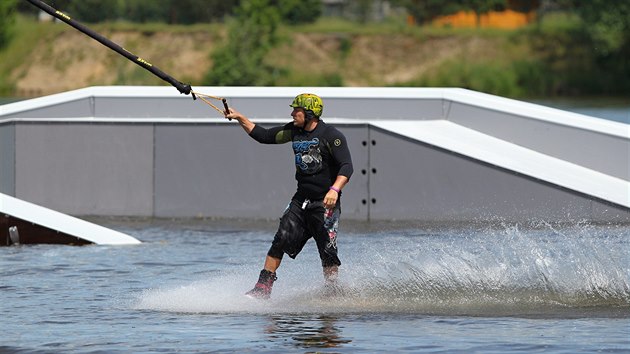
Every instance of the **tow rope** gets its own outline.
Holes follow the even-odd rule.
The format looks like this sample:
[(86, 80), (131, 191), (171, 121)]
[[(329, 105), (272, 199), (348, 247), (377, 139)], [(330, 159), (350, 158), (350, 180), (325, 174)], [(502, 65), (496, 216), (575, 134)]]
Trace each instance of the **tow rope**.
[[(40, 0), (26, 0), (43, 11), (78, 30), (123, 56), (175, 87), (181, 93), (186, 95), (191, 94), (194, 101), (199, 96), (203, 102), (209, 105), (223, 115), (228, 114), (229, 110), (226, 98), (223, 98), (199, 93), (193, 91), (191, 85), (180, 82), (142, 58), (137, 56), (114, 42), (68, 16), (64, 13), (52, 7)], [(207, 99), (214, 99), (222, 101), (225, 111), (220, 109)]]

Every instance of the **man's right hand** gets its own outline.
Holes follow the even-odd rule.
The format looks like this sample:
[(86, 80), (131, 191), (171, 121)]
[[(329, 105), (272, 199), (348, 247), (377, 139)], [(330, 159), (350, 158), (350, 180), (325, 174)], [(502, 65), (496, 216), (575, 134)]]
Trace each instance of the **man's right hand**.
[(238, 118), (238, 116), (243, 116), (240, 113), (232, 108), (228, 108), (229, 111), (225, 112), (224, 113), (225, 118), (230, 120), (232, 119), (236, 119), (240, 121)]
[(225, 118), (230, 120), (233, 119), (237, 120), (243, 129), (249, 134), (253, 129), (255, 125), (255, 124), (251, 122), (248, 118), (236, 110), (230, 107), (228, 112), (226, 112), (225, 117)]

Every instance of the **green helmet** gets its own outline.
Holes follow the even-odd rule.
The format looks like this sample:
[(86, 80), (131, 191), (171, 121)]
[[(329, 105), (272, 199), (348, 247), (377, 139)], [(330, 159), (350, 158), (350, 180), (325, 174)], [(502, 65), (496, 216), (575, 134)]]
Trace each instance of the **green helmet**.
[(320, 117), (323, 111), (323, 102), (321, 98), (314, 94), (304, 93), (295, 97), (290, 107), (296, 108), (297, 107), (312, 111), (315, 116)]

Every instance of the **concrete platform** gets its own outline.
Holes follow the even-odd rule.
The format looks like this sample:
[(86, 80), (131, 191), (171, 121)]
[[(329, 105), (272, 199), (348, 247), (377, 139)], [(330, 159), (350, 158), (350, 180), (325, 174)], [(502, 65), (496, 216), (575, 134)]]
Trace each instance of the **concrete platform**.
[[(315, 92), (324, 98), (324, 121), (335, 125), (347, 136), (356, 172), (343, 194), (343, 218), (362, 220), (408, 220), (450, 222), (497, 220), (524, 222), (531, 220), (570, 222), (630, 222), (630, 125), (624, 124), (462, 89), (405, 88), (194, 87), (200, 92), (228, 98), (229, 104), (264, 126), (290, 122), (289, 102), (301, 92)], [(253, 141), (233, 122), (228, 122), (208, 106), (169, 87), (92, 87), (84, 89), (0, 106), (0, 192), (72, 215), (179, 217), (278, 218), (295, 189), (290, 145), (262, 146)]]

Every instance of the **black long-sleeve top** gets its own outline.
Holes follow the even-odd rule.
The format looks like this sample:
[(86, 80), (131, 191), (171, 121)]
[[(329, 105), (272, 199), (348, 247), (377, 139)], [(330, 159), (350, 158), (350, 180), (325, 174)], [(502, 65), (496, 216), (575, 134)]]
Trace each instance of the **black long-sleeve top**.
[(353, 172), (353, 165), (345, 136), (334, 127), (326, 124), (320, 120), (314, 130), (309, 132), (294, 126), (293, 122), (267, 129), (256, 124), (250, 133), (251, 137), (262, 144), (281, 144), (291, 141), (295, 157), (297, 188), (297, 195), (313, 200), (322, 200), (339, 175), (350, 178)]

